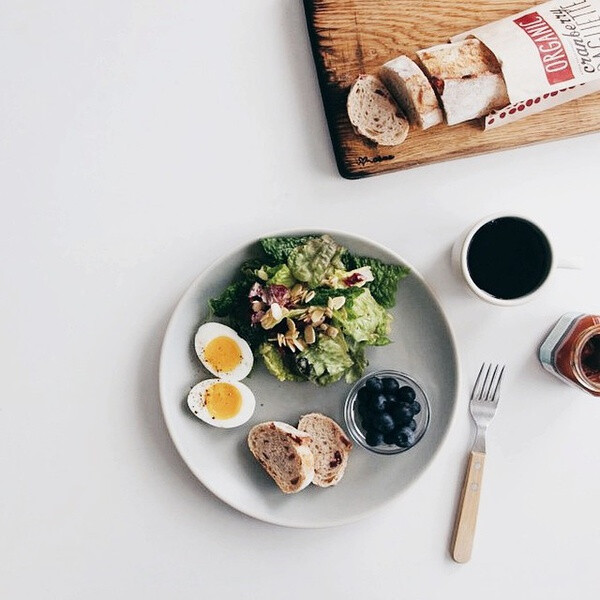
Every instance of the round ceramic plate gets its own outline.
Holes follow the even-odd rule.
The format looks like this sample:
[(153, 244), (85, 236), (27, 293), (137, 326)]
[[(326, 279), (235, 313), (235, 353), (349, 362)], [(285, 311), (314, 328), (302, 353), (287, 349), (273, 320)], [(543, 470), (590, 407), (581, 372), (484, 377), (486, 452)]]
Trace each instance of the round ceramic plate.
[[(270, 375), (258, 359), (250, 377), (244, 380), (256, 395), (256, 410), (249, 422), (235, 429), (216, 429), (197, 419), (188, 409), (186, 399), (191, 386), (211, 376), (202, 366), (194, 351), (193, 338), (198, 326), (210, 318), (207, 300), (218, 295), (236, 276), (238, 268), (245, 259), (260, 255), (260, 245), (256, 242), (236, 250), (211, 266), (195, 280), (180, 301), (171, 318), (163, 342), (160, 365), (160, 392), (162, 408), (169, 432), (181, 456), (198, 479), (219, 498), (241, 512), (264, 521), (291, 527), (326, 527), (358, 520), (392, 500), (409, 487), (428, 466), (445, 437), (454, 413), (458, 384), (457, 354), (451, 330), (440, 306), (429, 287), (412, 267), (410, 275), (399, 283), (396, 306), (391, 311), (394, 318), (390, 336), (393, 342), (385, 347), (367, 347), (368, 371), (387, 368), (405, 372), (421, 382), (431, 402), (431, 421), (427, 432), (419, 444), (407, 452), (391, 456), (377, 455), (356, 444), (351, 453), (345, 476), (336, 486), (329, 488), (310, 486), (297, 494), (284, 495), (253, 457), (246, 444), (247, 433), (254, 424), (270, 420), (284, 421), (295, 426), (302, 415), (314, 411), (322, 412), (344, 426), (343, 408), (345, 398), (352, 385), (340, 382), (322, 388), (308, 382), (280, 382)], [(390, 263), (408, 264), (393, 252), (366, 239), (340, 232), (326, 232), (355, 254), (374, 257)], [(303, 235), (316, 232), (294, 231), (277, 235)]]

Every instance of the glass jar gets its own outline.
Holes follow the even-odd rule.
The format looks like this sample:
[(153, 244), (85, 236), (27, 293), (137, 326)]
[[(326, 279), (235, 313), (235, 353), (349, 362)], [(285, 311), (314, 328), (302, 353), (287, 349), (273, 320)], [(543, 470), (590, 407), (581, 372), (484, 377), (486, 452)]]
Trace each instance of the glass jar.
[(567, 313), (560, 318), (539, 348), (539, 359), (544, 368), (569, 384), (577, 387), (595, 396), (600, 396), (600, 316), (577, 313)]

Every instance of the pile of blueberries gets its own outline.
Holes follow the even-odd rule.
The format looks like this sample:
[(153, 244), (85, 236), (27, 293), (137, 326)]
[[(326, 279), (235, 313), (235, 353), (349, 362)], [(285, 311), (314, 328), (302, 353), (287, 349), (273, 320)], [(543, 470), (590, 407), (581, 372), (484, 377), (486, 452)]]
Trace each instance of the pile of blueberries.
[(414, 418), (421, 410), (421, 405), (416, 399), (415, 389), (407, 385), (400, 386), (397, 379), (390, 377), (379, 378), (375, 375), (366, 380), (364, 386), (359, 389), (357, 395), (357, 411), (360, 417), (360, 421), (365, 432), (366, 441), (369, 446), (375, 447), (384, 444), (396, 445), (402, 448), (409, 448), (415, 444), (415, 432), (417, 424)]

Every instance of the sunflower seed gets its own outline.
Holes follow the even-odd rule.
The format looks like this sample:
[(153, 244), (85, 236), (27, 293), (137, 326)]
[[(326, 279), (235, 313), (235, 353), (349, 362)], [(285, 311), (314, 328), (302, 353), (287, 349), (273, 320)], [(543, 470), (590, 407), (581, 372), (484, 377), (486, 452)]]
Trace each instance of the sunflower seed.
[(316, 293), (312, 290), (306, 293), (303, 300), (304, 300), (305, 303), (309, 303), (312, 299), (313, 300), (316, 294), (314, 294)]
[(305, 341), (309, 344), (313, 344), (316, 340), (316, 334), (313, 326), (311, 325), (307, 325), (304, 330), (304, 335)]
[(347, 299), (343, 296), (339, 296), (337, 297), (331, 298), (331, 306), (332, 310), (337, 310), (341, 309), (344, 305)]
[(338, 335), (339, 331), (336, 327), (331, 326), (327, 326), (326, 333), (328, 335), (332, 338), (334, 338)]
[(323, 310), (320, 308), (318, 308), (311, 312), (311, 319), (313, 323), (317, 323), (318, 322), (323, 318), (325, 314)]

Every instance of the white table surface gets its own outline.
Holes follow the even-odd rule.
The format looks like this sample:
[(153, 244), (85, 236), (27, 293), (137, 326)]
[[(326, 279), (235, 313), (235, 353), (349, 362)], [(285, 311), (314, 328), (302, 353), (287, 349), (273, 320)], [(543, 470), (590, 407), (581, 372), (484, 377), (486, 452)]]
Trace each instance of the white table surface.
[[(0, 597), (8, 599), (202, 598), (247, 599), (303, 598), (530, 599), (598, 598), (600, 591), (600, 401), (568, 387), (542, 370), (535, 357), (539, 341), (564, 311), (600, 311), (598, 208), (598, 134), (356, 181), (345, 181), (336, 171), (300, 0), (235, 0), (225, 3), (111, 0), (80, 2), (27, 0), (0, 4), (0, 153), (2, 284), (0, 299), (2, 401), (0, 405)], [(186, 468), (168, 436), (159, 406), (157, 374), (160, 345), (169, 316), (181, 294), (200, 271), (230, 248), (269, 231), (292, 227), (335, 228), (367, 236), (395, 250), (418, 269), (436, 291), (456, 335), (461, 364), (461, 389), (456, 417), (437, 459), (412, 488), (379, 512), (352, 525), (318, 530), (293, 530), (259, 522), (234, 511), (207, 491)], [(449, 268), (448, 249), (461, 231), (482, 216), (498, 211), (518, 211), (537, 219), (550, 233), (559, 254), (584, 257), (583, 270), (556, 272), (541, 298), (510, 310), (489, 305), (469, 295)], [(488, 454), (474, 555), (469, 565), (457, 565), (448, 557), (448, 541), (472, 431), (466, 397), (481, 360), (505, 361), (509, 368), (499, 412), (489, 432)]]

